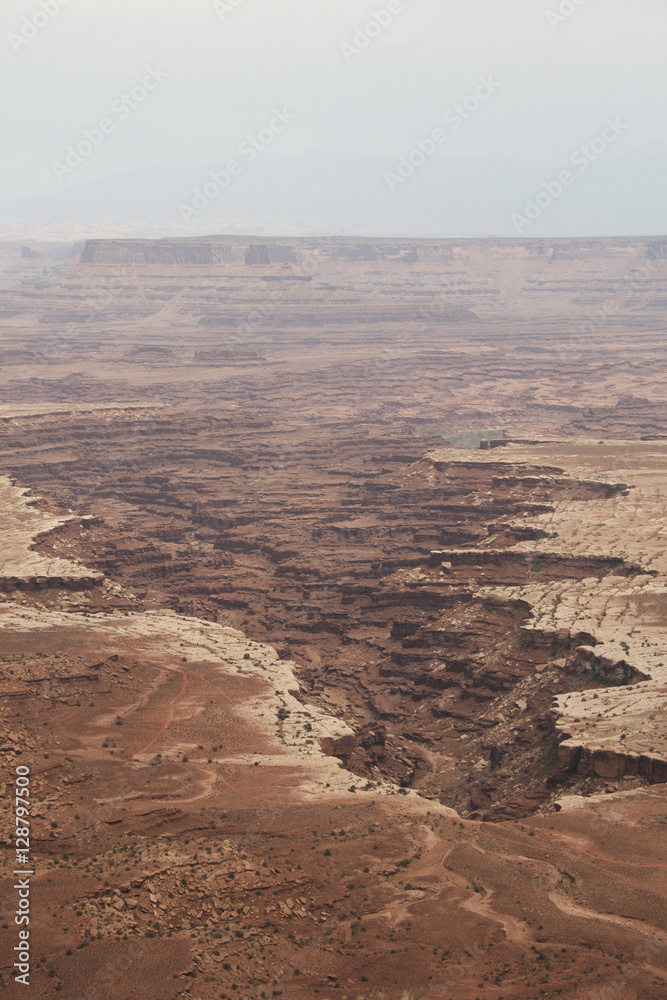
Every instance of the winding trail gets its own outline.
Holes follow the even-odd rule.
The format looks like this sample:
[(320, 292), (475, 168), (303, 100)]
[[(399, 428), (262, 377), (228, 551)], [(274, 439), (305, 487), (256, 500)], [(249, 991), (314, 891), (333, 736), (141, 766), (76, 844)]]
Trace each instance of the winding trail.
[(136, 752), (139, 754), (145, 754), (162, 738), (173, 721), (175, 708), (178, 702), (182, 700), (186, 692), (188, 683), (188, 676), (186, 671), (179, 671), (183, 679), (181, 687), (179, 691), (171, 700), (168, 704), (166, 710), (164, 723), (155, 735), (144, 748)]
[(626, 929), (630, 929), (661, 943), (667, 947), (667, 934), (650, 925), (645, 924), (638, 920), (632, 918), (613, 916), (578, 906), (565, 897), (555, 892), (549, 892), (548, 897), (555, 906), (563, 913), (569, 916), (600, 921), (620, 926)]

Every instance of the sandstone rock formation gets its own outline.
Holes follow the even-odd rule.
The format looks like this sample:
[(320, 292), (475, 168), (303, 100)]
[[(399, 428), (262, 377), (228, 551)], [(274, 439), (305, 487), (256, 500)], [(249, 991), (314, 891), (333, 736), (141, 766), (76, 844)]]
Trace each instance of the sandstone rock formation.
[[(35, 995), (83, 996), (96, 988), (111, 1000), (126, 1000), (129, 986), (147, 1000), (279, 996), (287, 1000), (560, 997), (570, 1000), (663, 1000), (667, 978), (664, 878), (665, 731), (667, 415), (662, 301), (667, 277), (655, 240), (517, 241), (262, 240), (258, 263), (246, 263), (247, 237), (191, 241), (92, 241), (69, 261), (23, 259), (20, 244), (1, 247), (2, 335), (0, 430), (3, 578), (0, 600), (0, 753), (10, 777), (19, 763), (31, 766), (35, 874)], [(641, 288), (625, 276), (651, 263)], [(7, 962), (1, 987), (13, 997)]]

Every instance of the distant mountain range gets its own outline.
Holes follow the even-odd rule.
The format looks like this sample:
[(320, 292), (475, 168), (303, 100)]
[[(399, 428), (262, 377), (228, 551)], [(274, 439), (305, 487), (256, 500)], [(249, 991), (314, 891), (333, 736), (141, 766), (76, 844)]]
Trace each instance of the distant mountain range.
[[(241, 171), (219, 195), (211, 176), (225, 167), (216, 163), (198, 169), (142, 168), (76, 184), (76, 172), (57, 194), (0, 201), (0, 238), (77, 239), (85, 235), (142, 237), (199, 235), (216, 231), (265, 235), (395, 235), (423, 237), (518, 235), (512, 216), (525, 214), (527, 198), (543, 205), (536, 219), (523, 227), (520, 236), (573, 236), (662, 235), (667, 233), (667, 200), (664, 196), (664, 179), (667, 174), (667, 145), (655, 143), (620, 152), (612, 150), (582, 173), (566, 162), (554, 164), (447, 155), (441, 149), (415, 168), (406, 159), (310, 151), (292, 159), (273, 154), (241, 165)], [(573, 183), (547, 205), (546, 187), (568, 166), (574, 176)], [(187, 212), (197, 188), (201, 192), (196, 211)], [(416, 152), (411, 159), (416, 164), (422, 158)]]

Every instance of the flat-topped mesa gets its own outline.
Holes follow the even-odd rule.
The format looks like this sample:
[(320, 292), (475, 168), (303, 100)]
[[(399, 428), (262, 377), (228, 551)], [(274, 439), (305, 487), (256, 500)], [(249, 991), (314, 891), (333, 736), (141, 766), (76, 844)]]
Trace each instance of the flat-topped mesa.
[[(553, 263), (587, 259), (598, 261), (627, 255), (629, 250), (638, 249), (643, 259), (664, 259), (667, 242), (645, 238), (588, 240), (538, 239), (529, 240), (495, 239), (393, 240), (343, 237), (327, 238), (266, 239), (262, 242), (251, 242), (244, 237), (223, 235), (207, 238), (139, 239), (92, 239), (76, 247), (81, 263), (135, 265), (147, 264), (211, 266), (220, 263), (244, 263), (251, 266), (302, 262), (304, 254), (314, 261), (326, 259), (355, 264), (442, 264), (467, 261), (471, 252), (497, 259), (542, 260)], [(44, 248), (27, 248), (27, 256), (32, 257)]]
[(158, 240), (154, 241), (132, 240), (101, 240), (86, 240), (81, 256), (81, 263), (134, 265), (138, 264), (167, 265), (212, 266), (231, 261), (231, 245), (222, 243), (203, 241)]

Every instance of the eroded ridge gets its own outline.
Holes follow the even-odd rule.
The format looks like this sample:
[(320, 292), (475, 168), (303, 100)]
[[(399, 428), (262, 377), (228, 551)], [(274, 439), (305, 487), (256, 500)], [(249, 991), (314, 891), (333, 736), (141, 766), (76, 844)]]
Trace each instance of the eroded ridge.
[(59, 528), (72, 523), (82, 523), (79, 518), (48, 514), (37, 507), (40, 498), (30, 496), (30, 489), (18, 487), (8, 476), (0, 476), (0, 590), (11, 591), (16, 588), (43, 589), (51, 585), (81, 589), (101, 584), (105, 580), (102, 572), (86, 569), (76, 561), (60, 556), (50, 556), (35, 550), (34, 544), (40, 538)]
[[(514, 601), (526, 602), (531, 608), (531, 619), (520, 626), (528, 644), (549, 642), (568, 649), (558, 663), (565, 670), (593, 680), (597, 689), (559, 694), (554, 700), (553, 715), (561, 739), (557, 756), (562, 769), (614, 779), (639, 775), (655, 783), (667, 780), (667, 727), (664, 722), (667, 692), (667, 560), (665, 556), (664, 496), (667, 485), (667, 448), (656, 442), (641, 445), (605, 444), (603, 454), (593, 455), (600, 444), (573, 441), (533, 446), (522, 453), (533, 457), (536, 448), (554, 458), (560, 456), (573, 475), (582, 474), (584, 460), (600, 462), (594, 472), (601, 486), (608, 483), (608, 496), (599, 505), (573, 500), (556, 502), (552, 511), (524, 519), (523, 528), (538, 537), (519, 542), (506, 551), (534, 558), (535, 577), (547, 571), (550, 560), (568, 558), (598, 569), (595, 576), (508, 588), (485, 589), (483, 593)], [(522, 445), (510, 445), (503, 451), (513, 462), (522, 451)]]

